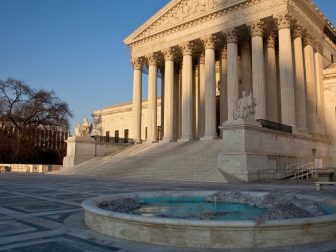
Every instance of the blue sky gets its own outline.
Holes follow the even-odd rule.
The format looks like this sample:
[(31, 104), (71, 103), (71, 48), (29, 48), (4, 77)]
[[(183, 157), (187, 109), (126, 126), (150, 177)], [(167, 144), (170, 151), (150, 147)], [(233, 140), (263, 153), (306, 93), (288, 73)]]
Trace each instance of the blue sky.
[[(0, 0), (0, 79), (11, 77), (23, 80), (35, 88), (44, 88), (50, 90), (54, 90), (59, 97), (68, 102), (74, 115), (72, 124), (91, 114), (94, 110), (122, 102), (130, 101), (132, 96), (132, 70), (129, 60), (129, 52), (122, 40), (166, 4), (170, 0), (12, 0)], [(336, 0), (315, 0), (315, 2), (332, 22), (336, 25)]]

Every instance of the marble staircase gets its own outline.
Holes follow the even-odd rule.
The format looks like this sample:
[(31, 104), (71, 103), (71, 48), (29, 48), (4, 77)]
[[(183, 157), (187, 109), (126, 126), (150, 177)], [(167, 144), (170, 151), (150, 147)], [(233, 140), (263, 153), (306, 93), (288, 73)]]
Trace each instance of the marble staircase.
[(97, 176), (119, 177), (121, 178), (140, 179), (163, 180), (186, 181), (228, 182), (217, 169), (217, 157), (222, 149), (222, 141), (218, 140), (208, 140), (204, 141), (195, 141), (183, 143), (174, 142), (170, 143), (144, 144), (132, 146), (118, 153), (101, 158), (95, 158), (72, 168), (64, 168), (55, 174), (68, 175)]

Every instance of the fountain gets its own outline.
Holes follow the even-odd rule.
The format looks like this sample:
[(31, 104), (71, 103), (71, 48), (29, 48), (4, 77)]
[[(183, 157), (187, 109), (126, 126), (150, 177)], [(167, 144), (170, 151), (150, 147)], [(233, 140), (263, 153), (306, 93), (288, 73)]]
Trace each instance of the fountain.
[(82, 204), (85, 210), (85, 223), (91, 228), (99, 232), (123, 239), (169, 246), (197, 248), (252, 248), (289, 246), (336, 239), (336, 208), (308, 198), (303, 195), (288, 195), (260, 192), (242, 192), (192, 191), (190, 192), (141, 192), (98, 197), (86, 200)]

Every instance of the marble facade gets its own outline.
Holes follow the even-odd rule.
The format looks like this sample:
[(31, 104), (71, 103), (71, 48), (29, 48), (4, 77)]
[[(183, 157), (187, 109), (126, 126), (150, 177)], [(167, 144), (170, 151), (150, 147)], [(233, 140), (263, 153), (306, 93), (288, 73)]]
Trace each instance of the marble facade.
[[(159, 140), (157, 129), (160, 122), (163, 127), (163, 141), (188, 141), (194, 139), (214, 139), (218, 137), (217, 127), (227, 120), (233, 120), (234, 109), (240, 97), (241, 91), (252, 92), (256, 102), (255, 118), (284, 124), (293, 127), (295, 133), (318, 135), (325, 135), (325, 111), (323, 85), (323, 71), (336, 57), (336, 30), (332, 25), (311, 1), (295, 0), (279, 0), (275, 6), (272, 0), (232, 0), (228, 1), (172, 0), (163, 8), (127, 38), (123, 41), (130, 48), (134, 73), (131, 135), (137, 142), (143, 142), (143, 119), (148, 126), (148, 142), (155, 142)], [(148, 72), (148, 95), (147, 118), (142, 117), (142, 72)], [(162, 107), (158, 112), (157, 95), (158, 71), (162, 75)], [(162, 113), (162, 119), (158, 120), (158, 113)], [(216, 72), (216, 63), (220, 68)], [(215, 91), (218, 85), (220, 92)], [(217, 81), (219, 75), (219, 85)]]

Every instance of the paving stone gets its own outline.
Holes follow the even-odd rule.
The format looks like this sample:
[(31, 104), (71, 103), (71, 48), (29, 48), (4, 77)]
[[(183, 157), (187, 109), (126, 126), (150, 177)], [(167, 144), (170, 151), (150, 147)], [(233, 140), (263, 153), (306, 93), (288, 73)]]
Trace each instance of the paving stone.
[[(281, 182), (255, 184), (189, 183), (179, 182), (127, 180), (123, 179), (86, 177), (56, 176), (33, 174), (0, 174), (0, 251), (25, 252), (35, 252), (46, 251), (50, 252), (85, 251), (152, 252), (195, 252), (226, 251), (224, 250), (182, 249), (144, 244), (120, 240), (97, 233), (87, 228), (84, 223), (82, 210), (79, 205), (85, 199), (99, 195), (143, 191), (174, 190), (241, 190), (267, 191), (293, 193), (301, 193), (322, 199), (327, 196), (335, 198), (336, 206), (336, 189), (327, 187), (321, 192), (317, 192), (312, 182), (299, 184), (295, 183)], [(313, 244), (299, 247), (249, 250), (229, 250), (236, 252), (272, 252), (279, 251), (310, 252), (321, 251), (326, 252), (336, 251), (336, 241), (326, 242), (327, 243)]]

